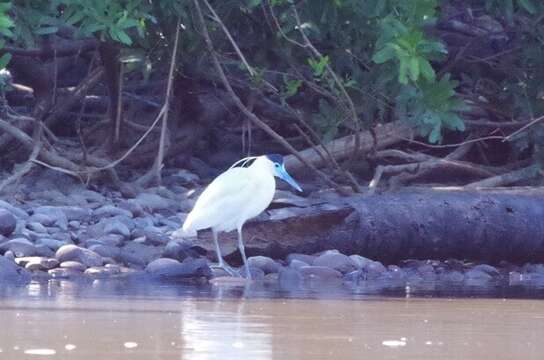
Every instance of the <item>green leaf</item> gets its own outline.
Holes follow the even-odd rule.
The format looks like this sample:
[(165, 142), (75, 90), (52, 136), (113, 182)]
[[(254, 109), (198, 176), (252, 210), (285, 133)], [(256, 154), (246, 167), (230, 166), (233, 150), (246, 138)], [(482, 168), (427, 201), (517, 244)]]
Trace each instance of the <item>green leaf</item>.
[(5, 16), (0, 16), (0, 27), (6, 28), (13, 27), (13, 22), (9, 17)]
[(119, 41), (126, 45), (130, 45), (132, 44), (132, 40), (125, 31), (121, 30), (117, 30), (116, 33), (117, 37)]
[(46, 27), (43, 27), (35, 30), (34, 33), (40, 35), (44, 35), (56, 33), (58, 31), (58, 27), (54, 26), (50, 26)]
[(437, 123), (433, 128), (429, 135), (428, 139), (430, 143), (435, 143), (439, 142), (442, 138), (441, 131), (441, 123)]
[(261, 5), (262, 0), (248, 0), (247, 5), (250, 9), (256, 8), (257, 7)]
[(408, 63), (405, 59), (401, 59), (400, 61), (399, 68), (399, 77), (398, 79), (400, 83), (404, 85), (408, 84), (408, 78), (407, 74), (408, 68)]
[(11, 59), (12, 57), (13, 56), (9, 53), (4, 53), (0, 58), (0, 69), (4, 69), (7, 65)]
[(518, 0), (518, 2), (519, 6), (529, 13), (533, 15), (537, 12), (537, 10), (532, 0)]
[(412, 81), (417, 81), (419, 77), (420, 72), (419, 61), (420, 57), (411, 57), (409, 61), (409, 65), (408, 70), (409, 68), (409, 75)]
[(0, 12), (3, 13), (4, 13), (11, 9), (11, 3), (9, 2), (0, 2)]
[(435, 72), (431, 65), (429, 61), (423, 58), (419, 58), (419, 67), (421, 74), (425, 79), (430, 81), (434, 81), (436, 76)]
[(381, 64), (394, 58), (395, 56), (395, 52), (392, 47), (389, 46), (385, 46), (385, 47), (376, 52), (373, 56), (372, 59), (376, 64)]

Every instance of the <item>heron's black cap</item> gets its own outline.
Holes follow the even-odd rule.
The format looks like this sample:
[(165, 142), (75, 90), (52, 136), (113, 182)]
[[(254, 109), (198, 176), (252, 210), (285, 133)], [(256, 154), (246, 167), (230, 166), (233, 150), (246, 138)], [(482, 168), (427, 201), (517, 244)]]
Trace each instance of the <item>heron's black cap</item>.
[(284, 160), (283, 161), (283, 156), (279, 154), (267, 154), (266, 157), (271, 161), (274, 163), (283, 164)]

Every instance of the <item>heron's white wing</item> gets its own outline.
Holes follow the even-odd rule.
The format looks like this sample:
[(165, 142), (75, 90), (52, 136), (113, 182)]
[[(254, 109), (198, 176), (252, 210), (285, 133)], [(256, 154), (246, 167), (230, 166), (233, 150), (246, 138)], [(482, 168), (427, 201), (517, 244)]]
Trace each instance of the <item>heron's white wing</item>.
[(232, 168), (218, 176), (204, 191), (197, 200), (193, 209), (186, 219), (184, 226), (185, 229), (193, 228), (196, 229), (202, 229), (207, 227), (214, 226), (214, 222), (221, 211), (225, 212), (231, 210), (237, 211), (234, 209), (228, 209), (224, 207), (239, 195), (245, 194), (251, 184), (251, 179), (247, 168)]

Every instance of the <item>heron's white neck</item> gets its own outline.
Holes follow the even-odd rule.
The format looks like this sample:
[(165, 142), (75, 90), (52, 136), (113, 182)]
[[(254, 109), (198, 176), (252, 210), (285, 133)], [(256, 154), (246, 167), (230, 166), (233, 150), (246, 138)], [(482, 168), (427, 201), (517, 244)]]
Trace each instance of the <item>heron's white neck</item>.
[(262, 176), (267, 177), (269, 176), (274, 177), (274, 166), (272, 162), (265, 156), (259, 156), (248, 168), (249, 170), (257, 176)]

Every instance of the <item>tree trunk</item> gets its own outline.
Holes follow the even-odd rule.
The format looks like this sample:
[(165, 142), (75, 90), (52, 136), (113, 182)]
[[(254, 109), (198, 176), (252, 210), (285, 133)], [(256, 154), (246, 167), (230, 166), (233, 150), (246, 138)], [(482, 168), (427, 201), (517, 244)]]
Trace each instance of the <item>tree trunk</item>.
[[(518, 262), (544, 261), (544, 189), (467, 191), (420, 189), (409, 188), (395, 193), (356, 196), (347, 198), (333, 197), (305, 207), (291, 207), (270, 210), (268, 218), (249, 222), (244, 227), (244, 238), (249, 255), (264, 254), (280, 258), (292, 252), (316, 252), (328, 249), (337, 249), (346, 254), (359, 254), (391, 264), (408, 258), (439, 259), (455, 258), (496, 263), (502, 260)], [(224, 253), (234, 257), (236, 233), (232, 232), (220, 237)], [(213, 250), (210, 234), (203, 232), (201, 244), (208, 249)]]

